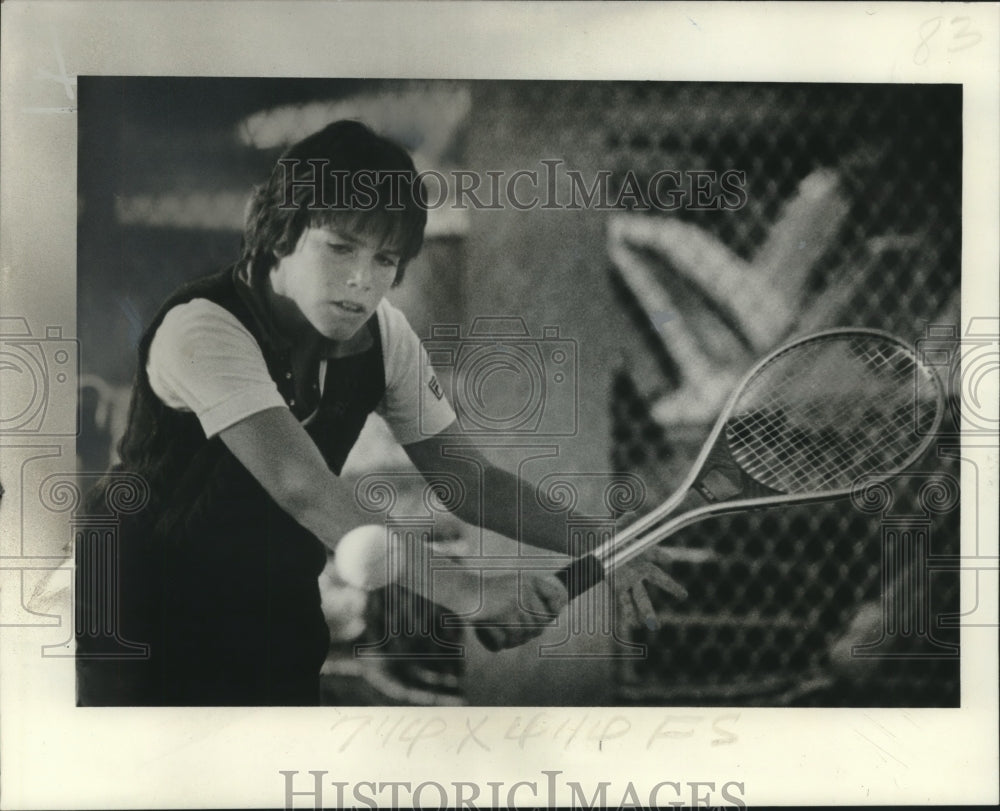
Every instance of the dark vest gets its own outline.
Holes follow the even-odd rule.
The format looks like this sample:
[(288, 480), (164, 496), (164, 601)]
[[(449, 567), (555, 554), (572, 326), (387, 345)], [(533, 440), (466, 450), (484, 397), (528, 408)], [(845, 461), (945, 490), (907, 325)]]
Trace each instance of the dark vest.
[[(317, 579), (327, 559), (324, 546), (277, 505), (216, 436), (207, 440), (195, 415), (166, 407), (151, 389), (145, 367), (152, 338), (169, 309), (196, 298), (208, 299), (234, 314), (259, 343), (270, 374), (290, 409), (301, 421), (316, 411), (307, 429), (332, 471), (339, 473), (367, 418), (384, 395), (385, 378), (377, 316), (368, 322), (374, 344), (362, 354), (329, 360), (322, 394), (308, 382), (293, 379), (290, 346), (273, 327), (245, 281), (233, 269), (186, 285), (166, 301), (140, 343), (138, 370), (117, 469), (141, 475), (148, 485), (151, 500), (141, 512), (124, 518), (119, 528), (120, 618), (118, 633), (128, 640), (151, 644), (151, 659), (141, 664), (116, 662), (103, 677), (113, 688), (109, 696), (99, 684), (89, 702), (80, 687), (81, 704), (308, 704), (330, 641), (321, 610)], [(104, 512), (105, 490), (114, 479), (109, 478), (89, 494), (85, 508), (91, 515)], [(84, 619), (99, 610), (92, 597), (76, 604)], [(78, 630), (78, 651), (94, 650), (95, 638)], [(78, 549), (78, 571), (88, 571), (85, 549)], [(91, 671), (87, 683), (97, 684)]]

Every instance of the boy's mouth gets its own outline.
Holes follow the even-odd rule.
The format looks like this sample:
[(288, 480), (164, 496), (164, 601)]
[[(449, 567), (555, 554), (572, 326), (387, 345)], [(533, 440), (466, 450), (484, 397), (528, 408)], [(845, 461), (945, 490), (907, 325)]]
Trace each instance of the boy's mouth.
[(343, 300), (331, 302), (337, 307), (351, 314), (359, 314), (364, 312), (365, 308), (361, 305), (350, 301)]

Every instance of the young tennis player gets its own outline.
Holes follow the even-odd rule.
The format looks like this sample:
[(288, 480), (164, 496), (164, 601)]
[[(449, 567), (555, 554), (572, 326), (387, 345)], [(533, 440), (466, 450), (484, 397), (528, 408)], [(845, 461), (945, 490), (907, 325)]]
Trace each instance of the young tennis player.
[[(454, 412), (430, 374), (420, 374), (427, 358), (404, 316), (384, 299), (421, 248), (426, 218), (418, 176), (407, 152), (355, 121), (338, 121), (294, 145), (276, 165), (267, 183), (255, 191), (247, 211), (242, 258), (232, 268), (185, 285), (165, 302), (140, 343), (138, 370), (116, 473), (138, 474), (147, 484), (150, 498), (140, 511), (124, 516), (118, 533), (117, 589), (93, 589), (92, 575), (101, 565), (99, 547), (82, 541), (77, 548), (78, 702), (87, 705), (307, 705), (319, 702), (319, 672), (330, 644), (316, 579), (342, 534), (354, 493), (337, 477), (370, 412), (381, 414), (420, 472), (457, 474), (468, 491), (458, 516), (517, 539), (519, 501), (523, 523), (519, 541), (565, 553), (563, 520), (536, 507), (531, 486), (475, 453), (460, 460), (442, 454), (444, 432), (454, 441)], [(519, 591), (509, 579), (488, 580), (480, 619), (493, 618), (501, 647), (519, 645), (541, 632), (537, 614), (556, 615), (568, 598), (558, 579), (526, 572)], [(109, 638), (149, 645), (146, 658), (105, 659)], [(111, 474), (90, 494), (87, 509), (98, 511), (115, 479)], [(101, 627), (109, 595), (118, 600), (116, 628)], [(468, 571), (468, 589), (480, 589), (479, 573)], [(657, 570), (657, 581), (669, 589), (673, 583)]]

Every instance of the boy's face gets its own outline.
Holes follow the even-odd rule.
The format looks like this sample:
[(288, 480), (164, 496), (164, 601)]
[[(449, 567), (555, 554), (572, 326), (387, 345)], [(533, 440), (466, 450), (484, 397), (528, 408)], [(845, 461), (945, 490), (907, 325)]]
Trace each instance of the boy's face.
[(348, 225), (334, 225), (306, 228), (292, 253), (280, 258), (271, 272), (272, 289), (282, 303), (279, 312), (287, 312), (294, 319), (307, 322), (313, 329), (328, 340), (347, 341), (365, 324), (393, 283), (400, 260), (397, 250), (371, 235), (359, 232)]

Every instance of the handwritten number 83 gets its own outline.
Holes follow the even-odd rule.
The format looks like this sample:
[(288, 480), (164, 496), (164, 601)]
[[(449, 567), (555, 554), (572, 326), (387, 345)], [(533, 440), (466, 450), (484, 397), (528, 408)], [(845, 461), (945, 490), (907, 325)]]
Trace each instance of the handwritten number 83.
[[(950, 43), (947, 48), (949, 54), (971, 48), (982, 40), (982, 36), (978, 31), (970, 30), (972, 22), (969, 16), (952, 17), (948, 22), (950, 34)], [(937, 16), (924, 21), (920, 26), (918, 30), (920, 41), (914, 52), (913, 59), (914, 63), (921, 66), (927, 63), (931, 55), (930, 42), (939, 32), (943, 24), (944, 16)]]

